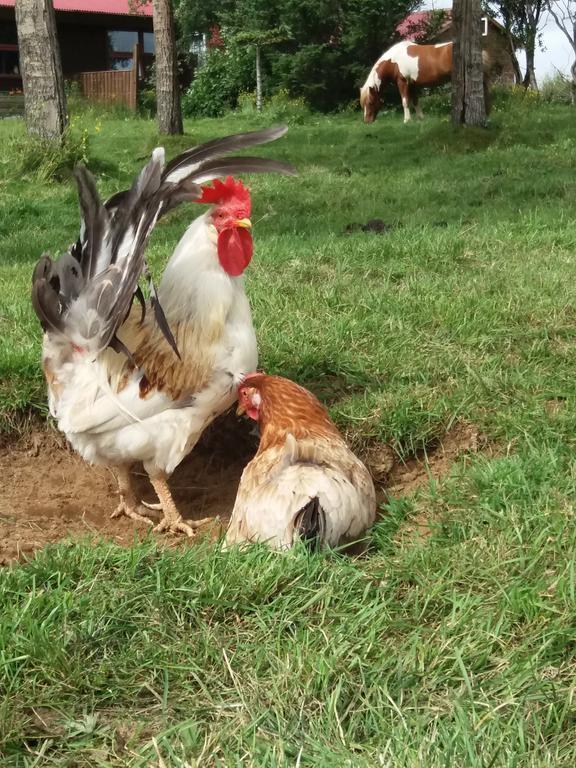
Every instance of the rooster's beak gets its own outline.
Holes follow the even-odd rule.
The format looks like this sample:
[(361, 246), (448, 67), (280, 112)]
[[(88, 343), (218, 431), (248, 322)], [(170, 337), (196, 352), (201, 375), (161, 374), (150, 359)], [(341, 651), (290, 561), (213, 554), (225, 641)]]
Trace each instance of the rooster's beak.
[(235, 226), (243, 228), (250, 229), (252, 228), (252, 225), (250, 219), (246, 218), (242, 218), (244, 219), (239, 219), (234, 222)]

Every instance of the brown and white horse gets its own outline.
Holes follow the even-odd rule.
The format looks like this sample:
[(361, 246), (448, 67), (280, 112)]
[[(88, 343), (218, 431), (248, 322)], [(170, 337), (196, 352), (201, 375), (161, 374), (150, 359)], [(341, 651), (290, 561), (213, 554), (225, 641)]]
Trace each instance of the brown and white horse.
[[(423, 45), (408, 41), (403, 41), (394, 45), (383, 54), (373, 66), (360, 92), (360, 103), (364, 113), (364, 121), (369, 124), (374, 121), (382, 105), (380, 94), (381, 89), (386, 83), (395, 82), (399, 90), (404, 111), (404, 122), (411, 120), (410, 105), (414, 106), (417, 118), (423, 118), (423, 113), (418, 104), (418, 92), (420, 87), (430, 87), (449, 81), (452, 73), (452, 42), (429, 45)], [(488, 61), (485, 52), (483, 52), (483, 63), (486, 71)]]

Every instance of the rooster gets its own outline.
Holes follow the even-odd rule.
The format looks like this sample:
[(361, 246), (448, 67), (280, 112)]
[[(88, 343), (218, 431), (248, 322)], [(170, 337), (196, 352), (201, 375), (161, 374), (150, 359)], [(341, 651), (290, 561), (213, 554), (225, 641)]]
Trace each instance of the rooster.
[[(242, 276), (252, 257), (249, 190), (230, 175), (240, 172), (296, 173), (289, 164), (255, 157), (221, 157), (227, 153), (280, 138), (288, 130), (283, 127), (225, 137), (188, 150), (165, 165), (163, 148), (157, 148), (129, 191), (118, 193), (102, 205), (92, 177), (83, 167), (76, 170), (82, 220), (80, 239), (55, 262), (45, 253), (37, 264), (33, 277), (32, 302), (44, 330), (42, 359), (51, 413), (75, 450), (88, 462), (115, 467), (121, 500), (112, 517), (123, 515), (152, 524), (148, 514), (136, 498), (130, 475), (131, 464), (141, 460), (155, 490), (163, 516), (155, 530), (192, 534), (201, 521), (185, 523), (172, 498), (166, 479), (195, 445), (205, 428), (236, 401), (236, 386), (257, 363), (257, 346)], [(147, 270), (144, 254), (147, 239), (159, 218), (184, 200), (213, 206), (189, 226), (168, 262), (157, 292), (150, 280), (150, 299), (145, 302), (137, 281)], [(212, 180), (213, 186), (198, 186)]]
[(245, 414), (259, 423), (260, 443), (256, 455), (244, 469), (226, 537), (227, 545), (248, 541), (261, 541), (276, 549), (288, 548), (300, 539), (313, 546), (327, 545), (333, 547), (349, 544), (359, 539), (375, 520), (376, 506), (374, 485), (367, 469), (349, 449), (324, 407), (312, 393), (288, 379), (259, 373), (249, 375), (238, 388), (238, 414)]

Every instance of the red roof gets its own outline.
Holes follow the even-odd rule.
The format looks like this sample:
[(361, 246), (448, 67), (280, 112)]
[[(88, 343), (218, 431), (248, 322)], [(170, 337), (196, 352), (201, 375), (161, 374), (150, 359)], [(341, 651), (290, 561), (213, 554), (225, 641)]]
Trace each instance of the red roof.
[[(153, 12), (151, 1), (134, 9), (130, 0), (53, 0), (53, 4), (56, 11), (69, 11), (91, 13), (96, 13), (118, 15), (137, 15), (151, 17)], [(15, 7), (15, 0), (0, 0), (0, 6), (9, 7)]]

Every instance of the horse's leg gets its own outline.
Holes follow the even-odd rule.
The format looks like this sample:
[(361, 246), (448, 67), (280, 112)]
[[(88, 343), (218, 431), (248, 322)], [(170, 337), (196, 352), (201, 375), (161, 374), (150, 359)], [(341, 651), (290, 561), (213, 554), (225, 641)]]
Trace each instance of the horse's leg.
[(422, 120), (424, 116), (421, 107), (419, 103), (419, 90), (417, 86), (411, 84), (410, 89), (410, 96), (411, 102), (415, 110), (416, 115), (417, 119)]
[(397, 83), (398, 88), (401, 96), (402, 104), (404, 111), (404, 124), (411, 120), (411, 115), (409, 107), (409, 86), (407, 81), (403, 78), (398, 78)]

